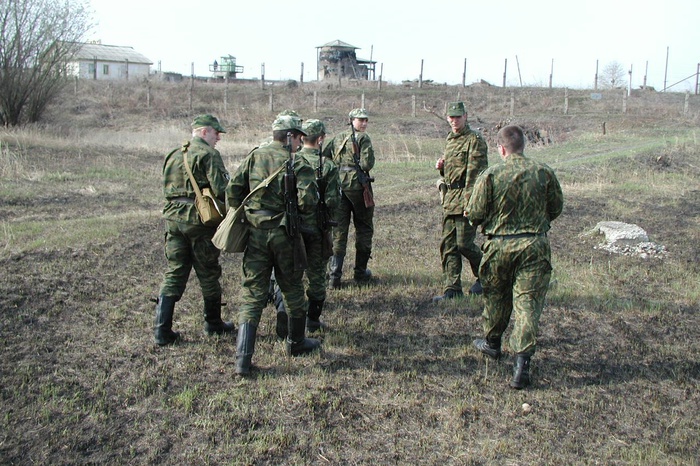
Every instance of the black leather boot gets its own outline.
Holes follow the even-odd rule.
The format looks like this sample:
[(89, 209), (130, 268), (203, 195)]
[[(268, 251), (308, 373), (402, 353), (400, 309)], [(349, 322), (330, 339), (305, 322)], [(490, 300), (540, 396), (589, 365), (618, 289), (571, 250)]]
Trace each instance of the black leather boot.
[(180, 337), (179, 332), (172, 331), (172, 323), (175, 304), (179, 298), (170, 296), (164, 296), (160, 295), (156, 305), (155, 313), (154, 336), (156, 345), (163, 346), (176, 342)]
[(497, 361), (502, 355), (501, 348), (501, 336), (497, 337), (488, 337), (484, 339), (476, 339), (473, 343), (476, 348), (484, 354)]
[(443, 295), (439, 295), (432, 298), (432, 303), (438, 303), (442, 301), (455, 299), (464, 297), (463, 291), (457, 290), (447, 289)]
[(273, 302), (277, 311), (276, 316), (276, 328), (275, 328), (277, 336), (281, 339), (285, 339), (288, 334), (288, 317), (284, 303), (283, 298), (280, 288), (275, 286)]
[(366, 252), (356, 252), (355, 260), (354, 273), (353, 277), (356, 282), (367, 282), (371, 280), (372, 276), (372, 271), (366, 267), (370, 258), (370, 253)]
[(326, 327), (324, 323), (320, 321), (320, 316), (322, 312), (324, 306), (325, 300), (309, 300), (309, 306), (307, 314), (306, 327), (308, 333), (313, 333), (322, 329)]
[(257, 326), (249, 322), (240, 325), (238, 330), (236, 356), (235, 373), (242, 376), (246, 376), (250, 374), (252, 365), (252, 358), (254, 351), (256, 336)]
[(513, 377), (510, 383), (510, 387), (516, 389), (522, 389), (531, 384), (530, 381), (529, 371), (531, 354), (527, 353), (517, 353), (514, 366)]
[(304, 317), (298, 318), (289, 317), (289, 334), (286, 340), (286, 352), (288, 356), (298, 356), (308, 354), (319, 348), (321, 344), (320, 340), (305, 338), (305, 323), (306, 319)]
[(221, 317), (221, 308), (222, 306), (220, 297), (216, 298), (205, 298), (204, 303), (204, 315), (205, 319), (204, 330), (207, 335), (217, 335), (230, 334), (235, 332), (235, 325), (231, 322), (224, 322)]
[(330, 258), (329, 263), (329, 271), (328, 288), (335, 289), (340, 288), (341, 286), (342, 271), (344, 262), (344, 256), (335, 255)]

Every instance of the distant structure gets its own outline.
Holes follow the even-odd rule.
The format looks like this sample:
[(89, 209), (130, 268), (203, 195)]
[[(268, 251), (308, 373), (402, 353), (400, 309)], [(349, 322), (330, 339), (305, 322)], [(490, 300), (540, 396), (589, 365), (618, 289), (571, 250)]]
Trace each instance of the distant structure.
[(220, 57), (220, 61), (215, 60), (214, 63), (209, 65), (209, 70), (212, 74), (214, 78), (221, 79), (229, 78), (230, 79), (236, 79), (237, 74), (243, 73), (244, 69), (243, 66), (236, 65), (236, 58), (230, 55)]
[(336, 40), (317, 47), (317, 72), (319, 81), (323, 80), (343, 78), (362, 80), (375, 80), (375, 66), (376, 62), (371, 60), (358, 59), (355, 51), (359, 48), (339, 40)]
[(106, 80), (125, 80), (144, 77), (148, 77), (150, 73), (150, 66), (154, 63), (143, 55), (137, 52), (131, 47), (124, 46), (104, 45), (100, 43), (82, 43), (77, 53), (68, 65), (69, 74), (76, 76), (81, 79)]

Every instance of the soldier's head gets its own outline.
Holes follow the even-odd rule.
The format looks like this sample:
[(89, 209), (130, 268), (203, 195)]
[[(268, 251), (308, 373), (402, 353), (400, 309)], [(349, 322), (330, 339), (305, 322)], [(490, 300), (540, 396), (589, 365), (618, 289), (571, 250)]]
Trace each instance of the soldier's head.
[(516, 125), (509, 125), (499, 130), (496, 139), (498, 151), (502, 158), (514, 153), (523, 153), (525, 145), (525, 137), (522, 128)]
[(467, 119), (467, 114), (464, 102), (458, 101), (460, 102), (452, 102), (448, 104), (447, 111), (447, 120), (450, 125), (453, 132), (457, 133), (465, 127)]
[(349, 114), (350, 121), (356, 131), (365, 132), (368, 124), (369, 114), (365, 108), (354, 108)]
[(191, 124), (193, 137), (200, 137), (213, 148), (220, 139), (220, 133), (225, 133), (226, 131), (220, 123), (218, 119), (210, 114), (202, 114), (195, 117)]
[(302, 129), (306, 134), (303, 139), (305, 146), (310, 147), (317, 147), (323, 140), (326, 134), (326, 130), (325, 126), (323, 122), (317, 119), (311, 119), (303, 122)]
[(302, 120), (298, 116), (290, 115), (281, 115), (276, 118), (272, 124), (273, 136), (274, 140), (286, 144), (288, 134), (290, 134), (292, 139), (292, 147), (295, 148), (300, 145), (302, 136), (306, 135), (302, 128)]

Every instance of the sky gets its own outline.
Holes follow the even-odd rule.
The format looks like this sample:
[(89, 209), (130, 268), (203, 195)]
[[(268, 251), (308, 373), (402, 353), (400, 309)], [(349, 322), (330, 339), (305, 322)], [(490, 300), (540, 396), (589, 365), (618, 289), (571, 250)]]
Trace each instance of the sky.
[(232, 55), (245, 71), (238, 78), (260, 78), (264, 65), (265, 79), (300, 79), (303, 68), (304, 82), (316, 81), (317, 47), (332, 41), (340, 40), (355, 46), (358, 58), (376, 60), (376, 77), (391, 83), (418, 79), (423, 65), (423, 81), (461, 85), (466, 58), (466, 85), (483, 80), (501, 86), (505, 72), (507, 86), (548, 86), (551, 74), (553, 87), (593, 88), (597, 65), (599, 76), (611, 62), (618, 62), (626, 71), (625, 86), (630, 75), (632, 89), (645, 85), (676, 92), (695, 91), (695, 77), (700, 61), (700, 4), (695, 0), (669, 0), (648, 4), (625, 0), (584, 0), (575, 3), (559, 0), (446, 1), (442, 0), (417, 1), (377, 0), (371, 1), (303, 0), (295, 3), (277, 0), (226, 0), (210, 3), (175, 0), (83, 0), (92, 12), (95, 26), (86, 38), (109, 45), (130, 46), (154, 62), (152, 70), (171, 71), (190, 76), (193, 65), (196, 76), (210, 76), (209, 65), (222, 56)]

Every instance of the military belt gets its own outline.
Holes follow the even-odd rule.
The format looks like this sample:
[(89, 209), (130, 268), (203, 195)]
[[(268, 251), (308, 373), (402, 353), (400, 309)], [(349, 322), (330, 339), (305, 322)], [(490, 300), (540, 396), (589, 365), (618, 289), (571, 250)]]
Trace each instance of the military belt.
[(447, 184), (448, 189), (461, 189), (465, 187), (465, 185), (464, 181), (459, 181), (453, 183)]
[(170, 202), (184, 203), (189, 204), (194, 204), (194, 199), (186, 196), (179, 196), (181, 197), (177, 197), (170, 199)]
[(265, 209), (261, 209), (257, 210), (250, 210), (249, 213), (256, 215), (260, 215), (273, 217), (279, 214), (281, 212), (277, 212)]
[(535, 237), (541, 237), (546, 236), (545, 233), (519, 233), (521, 234), (503, 235), (493, 235), (489, 234), (488, 237), (489, 240), (498, 239), (507, 240), (524, 238)]

